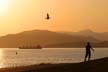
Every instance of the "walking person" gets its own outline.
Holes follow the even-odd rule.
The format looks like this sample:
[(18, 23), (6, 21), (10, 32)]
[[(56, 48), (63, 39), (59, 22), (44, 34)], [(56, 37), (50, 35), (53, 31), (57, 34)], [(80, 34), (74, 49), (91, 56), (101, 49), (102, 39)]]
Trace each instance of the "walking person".
[(86, 52), (84, 61), (87, 61), (87, 57), (89, 62), (90, 61), (91, 55), (91, 50), (94, 51), (94, 50), (91, 45), (90, 42), (87, 42), (87, 44), (85, 48), (86, 48)]

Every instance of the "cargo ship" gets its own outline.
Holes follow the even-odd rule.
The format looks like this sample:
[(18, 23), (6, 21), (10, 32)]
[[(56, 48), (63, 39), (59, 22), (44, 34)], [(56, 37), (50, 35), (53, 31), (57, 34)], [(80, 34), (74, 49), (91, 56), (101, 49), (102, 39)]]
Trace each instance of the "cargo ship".
[(36, 45), (38, 46), (20, 46), (19, 49), (42, 49), (42, 46), (40, 45)]

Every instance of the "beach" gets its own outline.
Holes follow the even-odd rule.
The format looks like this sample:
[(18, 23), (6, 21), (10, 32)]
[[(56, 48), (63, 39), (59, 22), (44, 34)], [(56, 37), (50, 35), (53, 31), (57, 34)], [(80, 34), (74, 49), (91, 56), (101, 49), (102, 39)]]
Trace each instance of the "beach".
[(17, 67), (6, 68), (2, 68), (1, 67), (0, 72), (108, 72), (108, 57), (105, 58), (93, 60), (87, 62), (73, 63), (68, 63), (54, 64), (45, 64), (43, 63), (44, 64), (34, 65), (27, 66)]

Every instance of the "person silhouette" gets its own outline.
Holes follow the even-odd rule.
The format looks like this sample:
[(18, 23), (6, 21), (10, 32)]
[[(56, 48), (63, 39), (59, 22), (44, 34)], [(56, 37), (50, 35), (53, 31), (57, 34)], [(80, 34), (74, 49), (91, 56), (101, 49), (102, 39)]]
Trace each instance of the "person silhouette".
[(85, 48), (86, 48), (86, 52), (84, 61), (86, 61), (88, 57), (88, 62), (89, 60), (90, 62), (91, 54), (91, 50), (94, 51), (94, 50), (91, 45), (90, 42), (87, 42), (87, 44)]

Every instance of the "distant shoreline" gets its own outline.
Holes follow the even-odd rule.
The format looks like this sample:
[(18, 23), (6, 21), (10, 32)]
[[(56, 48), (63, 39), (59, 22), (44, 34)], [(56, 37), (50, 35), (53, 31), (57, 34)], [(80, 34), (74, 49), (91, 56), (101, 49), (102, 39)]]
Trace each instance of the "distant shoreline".
[(17, 67), (3, 68), (0, 69), (0, 72), (65, 72), (63, 71), (68, 72), (108, 72), (108, 67), (107, 69), (108, 65), (108, 57), (106, 58), (99, 59), (88, 61), (90, 62), (86, 62), (74, 63), (66, 63), (62, 64), (64, 63), (58, 64), (45, 64), (35, 65), (25, 66)]

